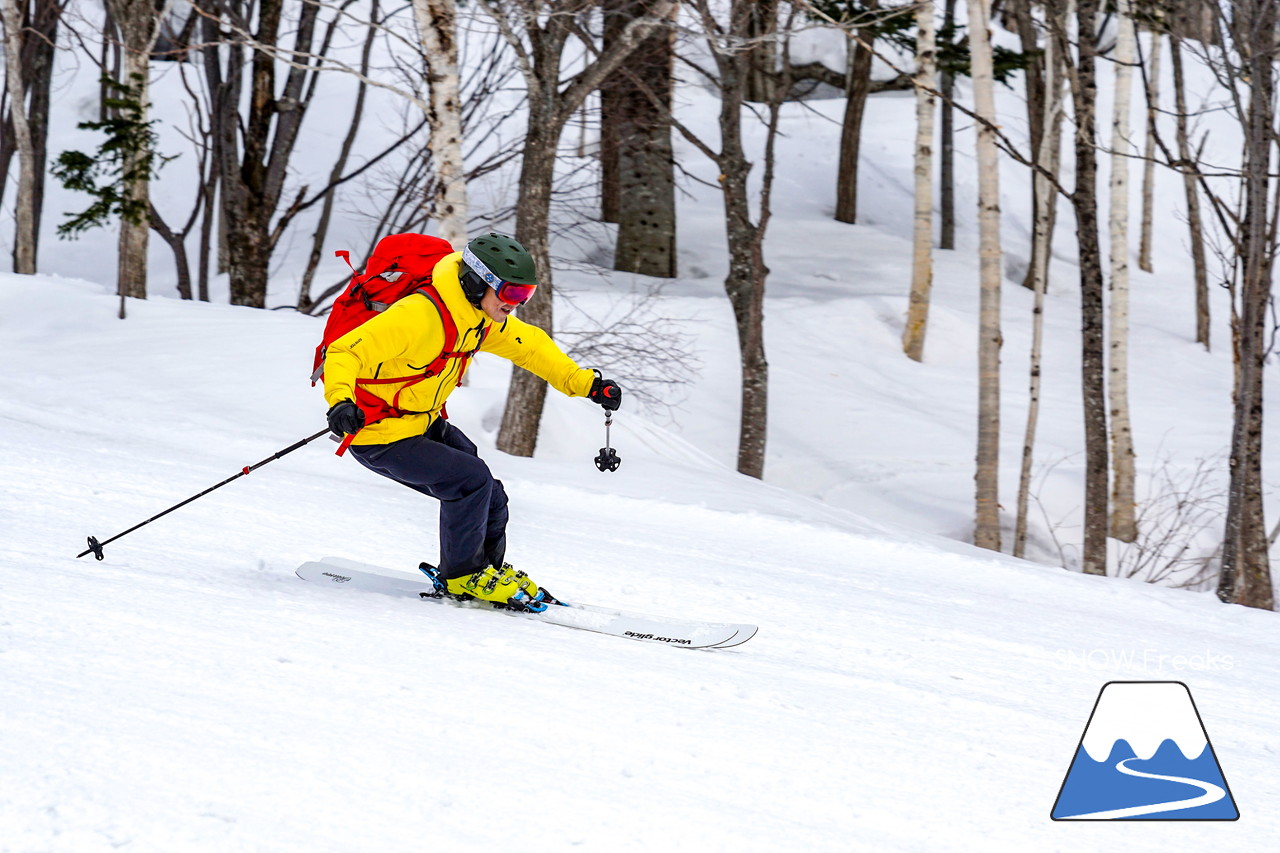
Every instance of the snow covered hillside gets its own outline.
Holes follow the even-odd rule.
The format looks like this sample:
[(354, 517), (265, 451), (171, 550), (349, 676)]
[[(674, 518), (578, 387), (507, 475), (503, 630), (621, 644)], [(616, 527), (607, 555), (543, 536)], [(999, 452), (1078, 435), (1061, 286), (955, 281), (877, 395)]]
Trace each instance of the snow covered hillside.
[[(903, 358), (899, 346), (910, 276), (914, 101), (907, 92), (872, 97), (862, 147), (860, 223), (854, 227), (832, 221), (834, 175), (843, 103), (839, 98), (788, 105), (783, 118), (772, 220), (764, 256), (769, 267), (766, 345), (771, 367), (771, 406), (765, 478), (771, 483), (871, 517), (963, 541), (972, 539), (976, 419), (977, 283), (972, 127), (958, 123), (958, 249), (935, 253), (935, 281), (924, 365)], [(649, 413), (712, 460), (731, 467), (736, 459), (739, 397), (736, 333), (722, 281), (727, 268), (721, 201), (713, 188), (684, 178), (679, 199), (679, 278), (648, 299), (658, 280), (611, 272), (612, 227), (583, 220), (595, 203), (580, 199), (558, 205), (553, 250), (559, 262), (557, 332), (569, 340), (639, 297), (651, 317), (690, 336), (687, 386), (677, 389), (672, 410)], [(1156, 189), (1155, 272), (1143, 273), (1132, 263), (1131, 391), (1140, 501), (1188, 486), (1202, 468), (1213, 472), (1200, 489), (1207, 514), (1220, 513), (1231, 427), (1230, 301), (1224, 288), (1212, 288), (1213, 353), (1193, 344), (1193, 281), (1182, 216), (1181, 177), (1158, 169)], [(1062, 204), (1051, 271), (1029, 555), (1038, 562), (1075, 565), (1080, 535), (1083, 441), (1079, 372), (1079, 306), (1073, 216)], [(1030, 253), (1029, 185), (1026, 170), (1005, 158), (1002, 176), (1003, 245), (1008, 276), (1003, 308), (1001, 497), (1010, 541), (1027, 402), (1032, 294), (1018, 287)], [(183, 86), (175, 63), (157, 63), (153, 90), (162, 152), (184, 155), (160, 171), (156, 204), (173, 222), (185, 219), (194, 190)], [(115, 233), (103, 228), (74, 241), (58, 240), (54, 230), (65, 212), (83, 209), (87, 198), (49, 183), (40, 271), (109, 284), (114, 280)], [(323, 110), (312, 111), (291, 167), (295, 184), (322, 184), (341, 134), (351, 82), (340, 75), (324, 79)], [(315, 289), (342, 278), (347, 267), (330, 255), (333, 248), (361, 251), (387, 175), (359, 180), (337, 206)], [(92, 149), (101, 139), (74, 126), (97, 113), (97, 76), (69, 65), (58, 74), (50, 150)], [(288, 232), (274, 255), (269, 305), (293, 305), (310, 249), (309, 220)], [(684, 85), (677, 95), (682, 118), (710, 141), (716, 140), (716, 100), (697, 85)], [(506, 168), (470, 185), (478, 231), (485, 212), (511, 204), (513, 172)], [(563, 140), (565, 175), (595, 172), (594, 129), (575, 125)], [(1216, 163), (1232, 163), (1236, 135), (1222, 115), (1205, 109), (1195, 127), (1210, 131), (1206, 157)], [(172, 254), (162, 240), (151, 240), (150, 291), (155, 298), (176, 296)], [(1004, 131), (1025, 146), (1025, 109), (1017, 83), (997, 90)], [(820, 58), (834, 66), (843, 54), (842, 35), (813, 31), (798, 49), (797, 62)], [(1211, 73), (1188, 61), (1189, 102), (1199, 112), (1219, 97)], [(677, 135), (676, 156), (689, 175), (714, 185), (717, 173), (704, 156)], [(357, 155), (372, 156), (394, 125), (372, 126), (356, 144)], [(1217, 523), (1191, 541), (1190, 556), (1209, 557), (1221, 540)], [(395, 96), (377, 89), (369, 95), (386, 122), (406, 108)], [(1099, 67), (1100, 116), (1110, 110), (1110, 66)], [(540, 457), (562, 452), (555, 429), (540, 437)], [(226, 275), (212, 280), (213, 301), (227, 302)], [(518, 104), (519, 92), (504, 91), (491, 111)], [(0, 246), (12, 243), (12, 212), (5, 211)], [(748, 141), (760, 149), (761, 128), (747, 122)], [(1163, 91), (1171, 91), (1171, 62), (1165, 57)], [(1069, 160), (1061, 181), (1072, 184)], [(519, 132), (518, 115), (504, 131)]]
[[(314, 431), (324, 407), (303, 379), (316, 321), (277, 313), (149, 300), (118, 323), (106, 287), (85, 282), (0, 276), (0, 329), (12, 367), (3, 376), (5, 454), (0, 459), (0, 684), (0, 850), (562, 850), (1097, 849), (1177, 849), (1219, 840), (1257, 850), (1280, 826), (1274, 813), (1279, 644), (1272, 614), (1219, 605), (1211, 596), (1070, 574), (888, 527), (734, 473), (624, 408), (614, 432), (624, 467), (606, 476), (590, 464), (599, 440), (600, 411), (582, 400), (556, 399), (548, 425), (560, 450), (527, 461), (491, 449), (506, 370), (487, 356), (455, 399), (455, 420), (479, 442), (513, 498), (512, 557), (560, 595), (656, 613), (759, 623), (760, 635), (736, 651), (689, 652), (376, 595), (345, 595), (295, 579), (298, 562), (330, 553), (407, 569), (434, 555), (435, 507), (315, 443), (107, 547), (107, 561), (74, 560), (88, 534), (107, 537)], [(1237, 824), (1111, 826), (1106, 843), (1084, 826), (1053, 824), (1047, 817), (1101, 683), (1116, 678), (1182, 679), (1191, 687), (1244, 818)]]
[[(653, 305), (690, 335), (694, 377), (669, 413), (624, 405), (612, 430), (622, 469), (601, 475), (590, 462), (605, 438), (599, 408), (551, 394), (535, 459), (509, 458), (492, 448), (510, 374), (505, 363), (482, 356), (449, 407), (511, 494), (510, 560), (563, 598), (663, 615), (758, 623), (760, 635), (737, 650), (696, 652), (601, 637), (506, 617), (307, 585), (292, 574), (300, 562), (330, 554), (407, 570), (436, 555), (436, 507), (316, 442), (106, 547), (105, 562), (74, 558), (90, 534), (105, 539), (320, 429), (325, 405), (306, 380), (321, 321), (291, 314), (174, 301), (157, 272), (154, 297), (116, 321), (112, 234), (63, 245), (46, 233), (39, 278), (0, 274), (0, 439), (0, 851), (822, 850), (1267, 849), (1278, 831), (1280, 644), (1275, 614), (1222, 605), (1211, 595), (1091, 577), (970, 548), (977, 294), (971, 187), (961, 187), (961, 249), (939, 255), (925, 364), (907, 361), (898, 346), (908, 282), (912, 100), (893, 94), (871, 99), (864, 153), (864, 222), (853, 228), (829, 220), (834, 153), (840, 103), (818, 101), (788, 109), (767, 258), (772, 271), (766, 321), (773, 398), (765, 483), (735, 474), (738, 391), (736, 338), (724, 289), (723, 226), (715, 193), (691, 182), (680, 210), (681, 275)], [(1059, 824), (1048, 818), (1100, 688), (1110, 680), (1181, 680), (1188, 685), (1242, 816), (1237, 823)], [(1225, 294), (1215, 293), (1215, 352), (1194, 346), (1178, 183), (1166, 174), (1158, 187), (1157, 272), (1134, 275), (1133, 414), (1141, 464), (1187, 473), (1227, 448), (1231, 376)], [(1038, 524), (1035, 557), (1057, 558), (1054, 535), (1070, 546), (1080, 495), (1078, 320), (1069, 213), (1063, 210), (1049, 306), (1038, 492), (1050, 524)], [(1031, 295), (1015, 285), (1027, 252), (1026, 177), (1011, 166), (1005, 174), (1005, 503), (1011, 509), (1023, 426)], [(579, 267), (557, 279), (582, 310), (599, 316), (652, 283)], [(555, 246), (560, 257), (584, 261), (608, 252), (607, 234), (589, 229)], [(290, 302), (300, 247), (282, 250), (272, 303)], [(689, 119), (712, 126), (708, 95), (684, 90)], [(1010, 133), (1019, 132), (1017, 92), (1000, 91)], [(681, 164), (704, 179), (716, 177), (682, 144)], [(49, 230), (74, 201), (51, 192)]]

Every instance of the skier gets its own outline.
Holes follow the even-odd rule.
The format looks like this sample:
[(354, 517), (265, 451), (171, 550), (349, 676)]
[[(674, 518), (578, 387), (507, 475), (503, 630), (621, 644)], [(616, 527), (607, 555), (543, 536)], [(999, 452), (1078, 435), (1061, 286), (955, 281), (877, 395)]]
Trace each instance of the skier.
[(440, 566), (422, 565), (440, 592), (462, 598), (474, 598), (541, 612), (553, 598), (505, 561), (508, 497), (466, 435), (446, 419), (445, 404), (475, 351), (490, 352), (532, 372), (568, 396), (584, 396), (612, 411), (620, 406), (621, 387), (595, 370), (582, 368), (560, 350), (544, 331), (513, 316), (516, 309), (535, 295), (537, 283), (533, 258), (515, 238), (491, 232), (438, 261), (432, 272), (433, 295), (420, 291), (404, 298), (327, 346), (324, 365), (324, 393), (329, 427), (336, 437), (350, 436), (350, 451), (364, 467), (440, 501)]

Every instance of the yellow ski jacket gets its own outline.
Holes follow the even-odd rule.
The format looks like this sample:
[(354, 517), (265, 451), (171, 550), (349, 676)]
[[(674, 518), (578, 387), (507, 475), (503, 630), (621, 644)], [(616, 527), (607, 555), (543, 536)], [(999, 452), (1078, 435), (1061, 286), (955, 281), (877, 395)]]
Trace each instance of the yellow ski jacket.
[[(324, 398), (330, 406), (346, 399), (357, 400), (356, 380), (404, 377), (406, 382), (361, 386), (361, 395), (370, 394), (406, 413), (398, 417), (389, 417), (360, 429), (351, 442), (357, 445), (383, 444), (424, 434), (443, 409), (447, 399), (458, 384), (465, 360), (451, 359), (439, 374), (411, 384), (406, 380), (417, 379), (445, 350), (445, 328), (439, 312), (426, 296), (415, 292), (331, 343), (326, 350), (324, 366)], [(568, 396), (586, 396), (591, 388), (595, 372), (580, 367), (559, 349), (544, 331), (513, 316), (498, 324), (467, 301), (459, 282), (460, 253), (456, 252), (443, 258), (433, 269), (433, 282), (458, 328), (454, 351), (472, 351), (483, 335), (480, 351), (496, 354), (532, 372)]]

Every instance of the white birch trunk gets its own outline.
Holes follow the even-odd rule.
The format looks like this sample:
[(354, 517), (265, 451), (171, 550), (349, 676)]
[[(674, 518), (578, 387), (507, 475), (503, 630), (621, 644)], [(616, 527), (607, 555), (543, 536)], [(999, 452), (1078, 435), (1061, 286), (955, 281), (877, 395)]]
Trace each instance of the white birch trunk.
[(1152, 32), (1150, 56), (1147, 78), (1146, 96), (1148, 104), (1147, 115), (1147, 131), (1143, 163), (1142, 214), (1141, 232), (1138, 265), (1143, 272), (1153, 272), (1152, 247), (1154, 208), (1154, 186), (1157, 108), (1159, 101), (1159, 83), (1162, 37), (1159, 32)]
[(1136, 58), (1136, 36), (1132, 13), (1132, 0), (1117, 0), (1118, 6), (1114, 111), (1111, 142), (1110, 219), (1109, 223), (1111, 290), (1108, 382), (1113, 464), (1111, 536), (1125, 542), (1135, 541), (1137, 534), (1136, 525), (1134, 451), (1128, 397), (1129, 277), (1129, 158), (1135, 150), (1131, 140), (1130, 118), (1133, 68)]
[[(1044, 309), (1051, 240), (1052, 209), (1056, 191), (1044, 173), (1035, 174), (1037, 207), (1033, 235), (1035, 246), (1032, 255), (1035, 260), (1031, 280), (1034, 297), (1028, 412), (1021, 465), (1014, 538), (1013, 555), (1021, 558), (1025, 556), (1028, 523), (1029, 497), (1040, 402)], [(1058, 175), (1061, 150), (1061, 131), (1064, 101), (1062, 65), (1057, 39), (1051, 35), (1045, 42), (1045, 80), (1041, 144), (1035, 161), (1054, 175)], [(1067, 18), (1072, 14), (1068, 7)]]
[(34, 274), (36, 270), (36, 246), (34, 201), (35, 197), (35, 153), (26, 108), (26, 93), (21, 66), (22, 26), (22, 12), (16, 0), (0, 0), (0, 13), (3, 23), (6, 66), (5, 73), (19, 164), (19, 180), (15, 202), (16, 224), (13, 271), (20, 274)]
[(1000, 550), (1000, 533), (998, 488), (999, 483), (1000, 359), (1001, 336), (1000, 315), (1000, 292), (1002, 277), (998, 164), (995, 124), (993, 57), (989, 30), (990, 0), (973, 0), (969, 4), (969, 25), (975, 112), (981, 121), (977, 125), (978, 203), (980, 280), (978, 440), (975, 482), (975, 545), (993, 550)]
[(434, 196), (431, 200), (431, 213), (437, 223), (438, 235), (459, 250), (467, 240), (467, 199), (463, 158), (459, 55), (456, 24), (457, 12), (455, 0), (413, 0), (413, 6), (428, 70), (428, 120), (430, 132), (429, 146), (432, 156), (436, 180)]
[(925, 0), (916, 9), (917, 37), (916, 110), (917, 126), (914, 171), (915, 196), (912, 277), (907, 319), (903, 334), (903, 345), (906, 355), (916, 361), (922, 361), (926, 333), (932, 281), (932, 258), (933, 162), (932, 149), (934, 132), (935, 98), (932, 93), (936, 80), (935, 10), (933, 0)]
[[(147, 296), (148, 269), (147, 264), (150, 228), (148, 214), (143, 212), (136, 222), (122, 216), (118, 244), (118, 287), (121, 296), (143, 299)], [(149, 114), (149, 52), (154, 43), (153, 37), (145, 51), (133, 49), (126, 44), (123, 64), (125, 83), (130, 86), (140, 106), (139, 121), (146, 124)], [(136, 204), (144, 211), (149, 207), (149, 175), (144, 173), (140, 179), (128, 183), (125, 190), (131, 202)], [(148, 156), (146, 151), (131, 153), (125, 169), (131, 173), (141, 168), (140, 162)], [(120, 310), (123, 319), (124, 303), (122, 298)]]

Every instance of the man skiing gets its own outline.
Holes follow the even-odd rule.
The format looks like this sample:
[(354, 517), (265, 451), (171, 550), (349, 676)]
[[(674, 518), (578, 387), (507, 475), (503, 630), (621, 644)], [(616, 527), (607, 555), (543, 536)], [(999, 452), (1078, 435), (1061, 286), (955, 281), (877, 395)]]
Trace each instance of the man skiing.
[(515, 317), (513, 312), (535, 295), (537, 284), (533, 259), (518, 240), (493, 232), (470, 241), (463, 251), (447, 255), (433, 268), (431, 285), (404, 298), (328, 345), (324, 357), (324, 389), (329, 427), (337, 437), (350, 436), (350, 451), (364, 467), (440, 501), (440, 559), (438, 569), (422, 564), (441, 592), (463, 598), (474, 598), (535, 611), (545, 610), (550, 597), (529, 578), (504, 562), (509, 503), (503, 487), (478, 456), (476, 446), (446, 418), (445, 405), (475, 351), (494, 353), (532, 372), (568, 396), (584, 396), (612, 411), (619, 407), (622, 388), (593, 370), (581, 368), (558, 348), (544, 331)]

